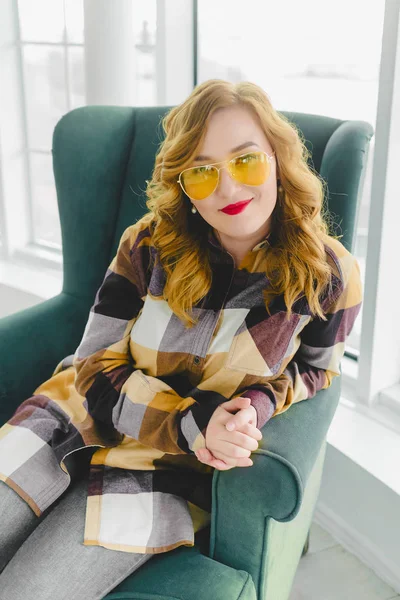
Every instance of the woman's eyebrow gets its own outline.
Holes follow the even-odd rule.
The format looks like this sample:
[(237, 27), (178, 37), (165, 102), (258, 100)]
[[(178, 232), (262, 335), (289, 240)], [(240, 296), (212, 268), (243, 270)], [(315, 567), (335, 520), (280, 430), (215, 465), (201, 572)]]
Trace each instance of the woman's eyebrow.
[[(260, 146), (256, 143), (251, 141), (247, 141), (232, 149), (231, 148), (231, 153), (239, 151), (247, 147), (251, 146), (255, 146), (259, 147)], [(199, 155), (193, 160), (196, 161), (213, 160), (213, 158), (209, 156), (205, 155)]]

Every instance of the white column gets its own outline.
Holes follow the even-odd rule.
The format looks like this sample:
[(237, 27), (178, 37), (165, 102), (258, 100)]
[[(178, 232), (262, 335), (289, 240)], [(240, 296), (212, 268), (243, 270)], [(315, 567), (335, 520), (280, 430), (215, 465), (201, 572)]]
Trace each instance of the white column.
[(132, 0), (84, 0), (85, 57), (86, 91), (86, 105), (126, 105), (131, 106), (135, 104), (135, 77), (133, 56), (135, 51), (134, 44), (134, 36), (132, 24), (132, 16), (133, 4)]
[[(370, 406), (378, 401), (382, 402), (389, 391), (397, 391), (398, 401), (397, 407), (400, 411), (400, 322), (399, 309), (400, 287), (400, 189), (399, 176), (400, 154), (400, 24), (399, 15), (400, 9), (398, 0), (386, 0), (376, 128), (373, 173), (371, 196), (364, 296), (357, 391), (359, 401)], [(392, 401), (391, 405), (392, 409), (396, 403)]]
[(176, 0), (172, 2), (167, 0), (157, 0), (157, 24), (156, 69), (157, 93), (157, 105), (175, 105), (180, 103), (193, 91), (193, 4), (193, 0)]

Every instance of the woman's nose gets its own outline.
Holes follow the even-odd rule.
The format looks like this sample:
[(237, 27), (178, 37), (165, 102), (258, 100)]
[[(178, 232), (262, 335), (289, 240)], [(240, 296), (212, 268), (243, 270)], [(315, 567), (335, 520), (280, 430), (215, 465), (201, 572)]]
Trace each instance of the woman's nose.
[(216, 192), (223, 197), (231, 198), (233, 195), (240, 185), (240, 183), (233, 179), (226, 167), (222, 167), (219, 172), (219, 180)]

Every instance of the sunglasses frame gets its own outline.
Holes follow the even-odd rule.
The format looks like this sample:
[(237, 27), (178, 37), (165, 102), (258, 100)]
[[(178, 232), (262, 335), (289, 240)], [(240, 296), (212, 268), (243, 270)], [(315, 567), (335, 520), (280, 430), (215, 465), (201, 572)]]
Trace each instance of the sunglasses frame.
[[(185, 194), (192, 200), (199, 201), (204, 200), (210, 196), (217, 189), (220, 179), (219, 175), (219, 171), (224, 168), (231, 162), (250, 154), (261, 153), (266, 155), (270, 164), (275, 154), (274, 150), (271, 155), (264, 151), (257, 150), (252, 152), (251, 151), (237, 156), (230, 159), (226, 159), (215, 163), (211, 163), (204, 165), (200, 165), (187, 168), (180, 172), (179, 177), (176, 181), (177, 181)], [(181, 179), (182, 174), (189, 170), (197, 168), (206, 167), (211, 167), (211, 166), (216, 168), (218, 175), (217, 182), (213, 192), (201, 200), (193, 199), (188, 195), (184, 188), (182, 184)], [(220, 164), (224, 165), (219, 168), (215, 166)], [(243, 184), (252, 187), (259, 187), (257, 186), (252, 186), (249, 184)], [(239, 181), (234, 178), (236, 182)]]

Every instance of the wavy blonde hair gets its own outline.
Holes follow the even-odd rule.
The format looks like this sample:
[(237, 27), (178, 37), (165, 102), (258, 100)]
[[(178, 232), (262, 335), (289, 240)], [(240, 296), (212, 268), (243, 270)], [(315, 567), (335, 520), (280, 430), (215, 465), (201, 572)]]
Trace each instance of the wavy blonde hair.
[(190, 328), (197, 322), (190, 313), (193, 306), (206, 296), (212, 286), (212, 273), (205, 241), (210, 225), (198, 214), (193, 218), (190, 200), (182, 191), (177, 181), (180, 172), (191, 164), (205, 136), (208, 119), (218, 109), (239, 105), (250, 108), (256, 116), (275, 153), (281, 186), (272, 216), (272, 230), (276, 241), (273, 245), (265, 247), (268, 257), (266, 274), (271, 284), (263, 293), (266, 309), (270, 315), (269, 305), (273, 297), (283, 293), (289, 320), (294, 302), (303, 297), (307, 299), (311, 313), (326, 320), (321, 304), (322, 293), (331, 292), (331, 269), (327, 261), (324, 242), (329, 236), (329, 212), (322, 216), (326, 183), (306, 164), (310, 154), (304, 143), (302, 133), (287, 119), (275, 110), (263, 89), (251, 82), (234, 83), (212, 78), (197, 86), (183, 103), (170, 110), (161, 121), (166, 135), (158, 150), (152, 175), (146, 189), (148, 212), (139, 221), (152, 225), (152, 241), (158, 251), (159, 259), (166, 274), (166, 283), (163, 296), (174, 313)]

